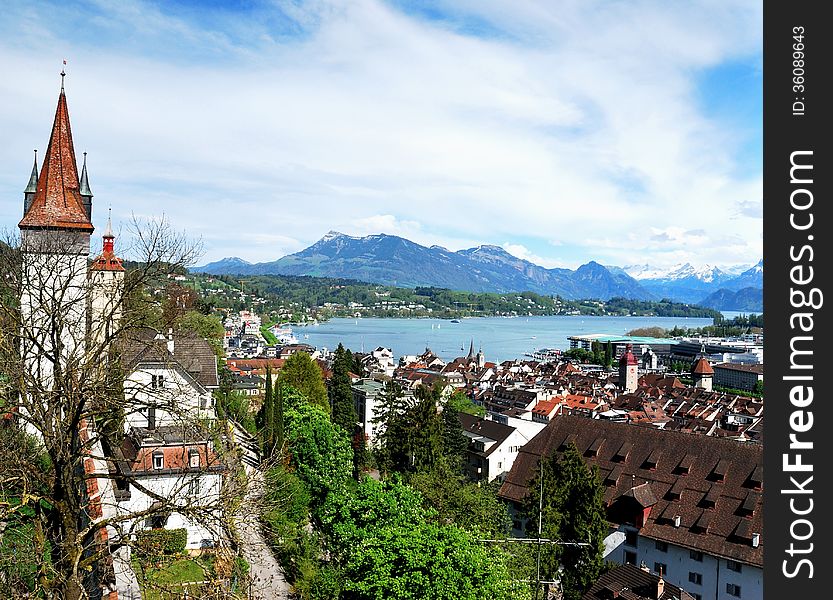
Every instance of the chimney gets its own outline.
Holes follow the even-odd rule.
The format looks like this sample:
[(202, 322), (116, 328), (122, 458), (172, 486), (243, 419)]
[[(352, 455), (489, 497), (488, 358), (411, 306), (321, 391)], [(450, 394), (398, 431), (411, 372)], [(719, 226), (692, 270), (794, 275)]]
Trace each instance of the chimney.
[(656, 584), (656, 600), (661, 600), (664, 594), (664, 582), (661, 571), (659, 578)]
[(172, 354), (174, 353), (174, 343), (173, 332), (172, 328), (168, 328), (167, 343), (167, 347), (168, 351)]
[(757, 533), (752, 533), (752, 537), (751, 542), (753, 548), (757, 548), (759, 546), (760, 538), (760, 534), (756, 532)]

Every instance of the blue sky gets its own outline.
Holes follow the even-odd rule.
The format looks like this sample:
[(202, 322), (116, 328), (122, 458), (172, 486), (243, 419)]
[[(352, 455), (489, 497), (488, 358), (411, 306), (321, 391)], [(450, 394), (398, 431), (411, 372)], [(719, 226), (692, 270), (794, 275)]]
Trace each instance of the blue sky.
[(87, 151), (97, 226), (101, 226), (111, 205), (115, 222), (164, 214), (176, 227), (204, 240), (204, 262), (234, 255), (253, 261), (269, 260), (302, 249), (332, 229), (355, 235), (389, 233), (454, 250), (488, 242), (543, 265), (575, 267), (592, 259), (607, 264), (753, 264), (762, 255), (762, 16), (760, 2), (456, 1), (315, 1), (163, 2), (90, 0), (83, 2), (7, 3), (0, 18), (0, 130), (5, 134), (0, 156), (0, 227), (15, 228), (34, 149), (45, 150), (57, 96), (62, 58), (68, 60), (66, 87), (77, 152)]

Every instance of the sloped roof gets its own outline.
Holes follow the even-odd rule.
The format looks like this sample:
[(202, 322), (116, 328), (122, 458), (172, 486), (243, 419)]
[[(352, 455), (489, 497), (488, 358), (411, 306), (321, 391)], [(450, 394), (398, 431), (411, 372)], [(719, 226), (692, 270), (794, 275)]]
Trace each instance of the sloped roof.
[(692, 369), (691, 373), (697, 375), (713, 375), (714, 371), (707, 359), (702, 357), (697, 360)]
[(43, 162), (35, 196), (29, 209), (19, 223), (21, 229), (53, 228), (77, 230), (91, 233), (94, 228), (86, 214), (79, 188), (79, 181), (65, 93), (62, 88), (59, 98), (49, 144)]
[(613, 597), (613, 592), (617, 592), (620, 599), (624, 600), (693, 600), (693, 596), (666, 581), (664, 583), (664, 594), (658, 599), (656, 594), (659, 577), (643, 570), (633, 565), (625, 564), (615, 568), (602, 575), (592, 587), (582, 596), (582, 600), (607, 600)]
[[(560, 454), (566, 447), (567, 440), (573, 440), (587, 462), (598, 467), (601, 478), (605, 483), (605, 501), (609, 507), (637, 486), (648, 483), (652, 495), (657, 499), (640, 531), (641, 535), (762, 567), (764, 543), (752, 548), (751, 533), (760, 533), (763, 540), (762, 504), (760, 496), (749, 498), (749, 493), (762, 491), (763, 483), (751, 481), (751, 473), (760, 471), (762, 463), (761, 445), (740, 443), (732, 440), (573, 416), (561, 416), (555, 418), (521, 450), (498, 495), (507, 500), (520, 502), (527, 493), (527, 485), (534, 475), (540, 457)], [(702, 527), (704, 514), (710, 517), (707, 527)], [(675, 527), (673, 521), (678, 514), (682, 525)], [(595, 443), (599, 448), (597, 453), (587, 451)], [(677, 483), (680, 496), (670, 493)], [(642, 501), (650, 500), (645, 489)], [(616, 523), (615, 516), (609, 513), (608, 517)]]
[(464, 430), (472, 434), (480, 436), (484, 436), (497, 442), (488, 450), (482, 453), (487, 456), (504, 442), (516, 429), (510, 426), (464, 413), (459, 413), (459, 418)]
[(158, 332), (150, 328), (144, 328), (128, 332), (129, 336), (119, 340), (119, 347), (124, 368), (129, 371), (144, 363), (167, 363), (179, 365), (204, 387), (219, 387), (219, 381), (216, 358), (211, 347), (206, 340), (191, 332), (173, 332), (174, 350), (173, 354), (167, 349), (167, 339), (156, 339)]

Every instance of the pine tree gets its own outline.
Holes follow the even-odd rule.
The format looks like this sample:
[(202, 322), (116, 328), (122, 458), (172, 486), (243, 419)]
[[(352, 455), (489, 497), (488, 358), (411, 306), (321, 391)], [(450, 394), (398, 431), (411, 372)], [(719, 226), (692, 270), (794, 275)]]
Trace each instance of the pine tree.
[(264, 399), (262, 407), (260, 412), (262, 412), (260, 437), (261, 437), (262, 450), (264, 457), (269, 457), (272, 453), (272, 449), (274, 425), (274, 412), (273, 391), (271, 377), (271, 368), (267, 363), (265, 376), (266, 378)]
[(468, 447), (468, 438), (465, 436), (460, 418), (460, 412), (452, 403), (446, 402), (443, 408), (442, 414), (443, 434), (443, 445), (444, 455), (449, 465), (452, 469), (457, 470), (462, 468), (466, 450)]
[(608, 530), (604, 505), (604, 490), (599, 479), (597, 469), (588, 467), (575, 445), (571, 443), (559, 460), (555, 455), (541, 460), (538, 475), (529, 485), (529, 492), (525, 504), (525, 515), (528, 519), (528, 532), (537, 534), (540, 478), (543, 471), (542, 537), (566, 542), (588, 542), (590, 546), (554, 545), (546, 546), (542, 551), (541, 574), (544, 579), (556, 578), (559, 567), (564, 568), (560, 575), (564, 600), (579, 600), (582, 595), (598, 578), (603, 569), (603, 542)]
[(275, 380), (273, 396), (275, 400), (274, 421), (274, 425), (273, 429), (274, 433), (274, 447), (276, 452), (279, 453), (283, 451), (285, 435), (284, 434), (284, 388)]
[(604, 363), (606, 367), (610, 368), (613, 363), (613, 354), (612, 343), (609, 341), (607, 341), (604, 351)]
[(395, 435), (395, 431), (388, 429), (400, 413), (404, 412), (405, 408), (401, 386), (391, 379), (386, 382), (381, 393), (377, 398), (376, 408), (371, 422), (376, 433), (376, 447), (374, 451), (376, 462), (379, 468), (383, 473), (391, 469), (391, 463), (390, 449), (392, 439)]
[(343, 428), (349, 435), (353, 435), (358, 419), (354, 404), (349, 374), (350, 366), (347, 353), (340, 342), (334, 354), (333, 367), (333, 374), (329, 383), (328, 392), (332, 413), (333, 422)]

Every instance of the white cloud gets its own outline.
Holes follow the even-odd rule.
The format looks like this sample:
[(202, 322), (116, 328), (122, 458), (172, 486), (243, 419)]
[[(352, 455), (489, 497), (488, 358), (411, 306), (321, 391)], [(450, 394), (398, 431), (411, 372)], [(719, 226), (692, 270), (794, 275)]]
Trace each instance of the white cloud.
[(523, 245), (504, 242), (502, 248), (514, 256), (544, 267), (548, 268), (563, 267), (568, 266), (562, 261), (543, 257), (531, 252), (528, 248)]
[[(576, 263), (593, 259), (612, 264), (670, 261), (674, 253), (692, 255), (698, 265), (712, 255), (736, 251), (731, 260), (755, 263), (760, 255), (760, 216), (752, 199), (761, 197), (761, 176), (739, 177), (733, 149), (737, 133), (702, 112), (696, 78), (700, 70), (734, 60), (754, 60), (760, 53), (760, 8), (757, 2), (672, 4), (657, 1), (630, 3), (468, 2), (449, 4), (447, 21), (426, 21), (373, 0), (345, 4), (326, 2), (263, 4), (248, 14), (199, 19), (141, 2), (98, 3), (91, 17), (75, 6), (12, 8), (0, 30), (1, 95), (0, 124), (5, 142), (0, 149), (0, 193), (17, 199), (29, 173), (32, 146), (45, 150), (57, 88), (55, 57), (69, 56), (68, 97), (77, 151), (88, 150), (98, 221), (111, 203), (116, 215), (162, 212), (203, 236), (209, 261), (231, 253), (250, 260), (268, 260), (298, 250), (332, 229), (362, 235), (382, 231), (455, 249), (490, 242), (521, 248), (540, 262), (559, 266), (575, 247), (586, 252)], [(473, 16), (502, 33), (474, 36), (458, 25)], [(8, 201), (0, 209), (2, 224), (15, 225), (20, 207)], [(84, 25), (67, 34), (66, 21)], [(701, 229), (705, 235), (679, 237)]]

